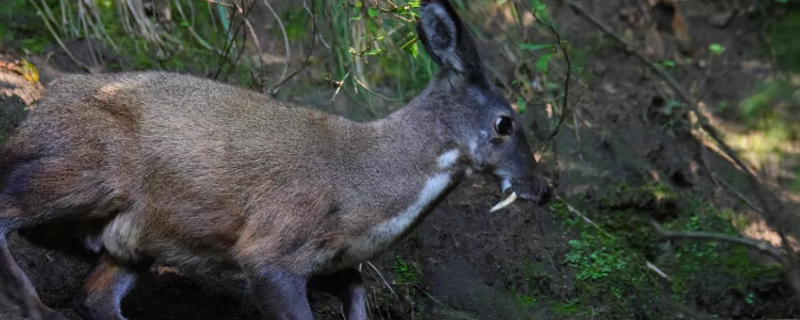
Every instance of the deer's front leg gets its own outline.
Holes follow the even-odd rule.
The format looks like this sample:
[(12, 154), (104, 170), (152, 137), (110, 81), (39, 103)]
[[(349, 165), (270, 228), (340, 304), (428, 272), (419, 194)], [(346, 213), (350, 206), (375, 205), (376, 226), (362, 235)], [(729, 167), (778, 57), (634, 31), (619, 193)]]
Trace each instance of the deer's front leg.
[(356, 268), (350, 268), (325, 276), (319, 276), (312, 278), (309, 282), (309, 287), (336, 295), (342, 303), (347, 320), (367, 320), (366, 307), (366, 294), (361, 273)]
[(313, 320), (312, 312), (306, 294), (306, 289), (307, 277), (293, 274), (283, 269), (272, 266), (258, 266), (247, 269), (248, 276), (255, 300), (263, 313), (271, 320)]

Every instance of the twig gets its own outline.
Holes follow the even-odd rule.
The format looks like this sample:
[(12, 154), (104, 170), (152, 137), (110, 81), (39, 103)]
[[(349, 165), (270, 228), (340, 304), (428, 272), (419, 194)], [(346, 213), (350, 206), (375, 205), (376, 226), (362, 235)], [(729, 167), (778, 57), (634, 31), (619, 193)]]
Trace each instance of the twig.
[(380, 271), (369, 261), (366, 261), (367, 265), (369, 265), (378, 275), (383, 282), (384, 284), (395, 297), (399, 297), (392, 287), (384, 277)]
[[(242, 18), (246, 27), (250, 32), (251, 37), (253, 40), (257, 50), (260, 55), (263, 51), (260, 45), (260, 42), (255, 32), (255, 30), (249, 20), (249, 14), (245, 15), (243, 11), (241, 6), (235, 4), (235, 2), (234, 2), (236, 10), (242, 15)], [(244, 0), (243, 3), (244, 5)]]
[(716, 182), (724, 186), (725, 187), (741, 200), (757, 212), (764, 215), (764, 211), (745, 196), (726, 181), (724, 179), (720, 178), (713, 172), (711, 172), (711, 178)]
[[(238, 23), (235, 29), (230, 28), (230, 26), (226, 24), (226, 36), (229, 40), (223, 50), (223, 52), (220, 56), (218, 67), (212, 79), (217, 79), (222, 72), (224, 65), (225, 61), (229, 59), (231, 51), (235, 50), (235, 38), (239, 31), (245, 24), (243, 23)], [(241, 53), (238, 53), (237, 58), (232, 62), (231, 69), (235, 68), (235, 66), (241, 56)], [(255, 2), (253, 2), (248, 8), (247, 12), (243, 15), (249, 16), (250, 12), (255, 6)], [(246, 42), (247, 38), (245, 35), (242, 40)], [(225, 20), (223, 20), (223, 23), (226, 23)], [(230, 73), (228, 71), (228, 76)]]
[(337, 85), (337, 88), (334, 93), (330, 100), (331, 101), (333, 101), (340, 91), (345, 81), (352, 71), (352, 68), (348, 70), (348, 71), (342, 79), (341, 81), (335, 81), (331, 79), (328, 79), (332, 82), (336, 85)]
[[(245, 31), (243, 31), (242, 40), (242, 50), (237, 50), (237, 54), (235, 59), (232, 63), (231, 66), (224, 75), (223, 79), (227, 79), (230, 75), (235, 69), (238, 64), (240, 59), (244, 53), (245, 49), (247, 46), (247, 41), (248, 37), (243, 33), (246, 32), (248, 21), (247, 19), (249, 15), (251, 10), (255, 7), (255, 2), (253, 2), (248, 9), (247, 14), (240, 12), (242, 15), (242, 21), (237, 27), (236, 32), (234, 35), (238, 34), (238, 30), (243, 26), (245, 26)], [(242, 4), (244, 4), (245, 0), (242, 0)]]
[(689, 239), (706, 240), (718, 242), (725, 242), (737, 244), (752, 248), (768, 255), (781, 264), (788, 264), (787, 257), (783, 251), (765, 242), (746, 238), (726, 235), (717, 233), (696, 231), (688, 232), (681, 232), (666, 230), (660, 224), (653, 220), (648, 221), (658, 234), (661, 239)]
[(79, 66), (87, 71), (91, 72), (91, 68), (76, 58), (66, 46), (62, 41), (54, 29), (50, 24), (46, 17), (42, 14), (42, 10), (38, 6), (33, 0), (27, 0), (32, 4), (39, 14), (46, 26), (49, 31), (59, 45), (73, 62)]
[(231, 8), (235, 7), (233, 5), (221, 2), (212, 0), (202, 0), (211, 4), (213, 4), (230, 8)]
[(291, 56), (290, 47), (288, 40), (288, 36), (282, 21), (277, 13), (270, 4), (268, 0), (263, 0), (265, 5), (273, 15), (277, 21), (278, 25), (282, 32), (284, 40), (285, 52), (285, 63), (281, 78), (282, 79), (286, 78), (290, 61)]
[[(316, 15), (312, 10), (307, 7), (305, 1), (304, 3), (304, 8), (311, 16), (316, 29), (317, 27)], [(329, 50), (331, 50), (331, 48), (328, 44), (324, 39), (322, 33), (318, 32), (318, 36), (323, 45)], [(312, 9), (313, 7), (313, 2), (312, 4)]]
[(178, 0), (174, 0), (177, 10), (179, 14), (184, 21), (190, 22), (186, 27), (201, 46), (212, 52), (214, 51), (214, 48), (209, 45), (207, 41), (206, 41), (198, 34), (194, 28), (193, 21), (190, 21), (185, 14)]
[(356, 77), (354, 76), (353, 78), (358, 85), (359, 85), (367, 91), (387, 101), (396, 102), (403, 102), (403, 100), (401, 99), (395, 99), (387, 97), (374, 91), (369, 88), (360, 80)]
[(569, 54), (565, 47), (566, 43), (562, 39), (560, 35), (552, 23), (544, 23), (537, 15), (537, 11), (533, 9), (523, 2), (522, 4), (533, 16), (537, 22), (549, 28), (556, 39), (557, 46), (564, 55), (564, 57), (567, 67), (564, 83), (564, 96), (561, 107), (562, 108), (561, 116), (555, 128), (548, 137), (544, 140), (543, 145), (546, 145), (554, 139), (565, 122), (571, 112), (568, 108), (568, 103), (572, 66)]
[[(694, 101), (694, 105), (700, 103), (703, 98), (708, 91), (715, 85), (717, 81), (728, 75), (735, 67), (742, 62), (735, 62), (726, 67), (722, 72), (712, 76), (709, 73), (697, 89), (698, 93)], [(709, 63), (709, 71), (711, 68), (711, 63)]]
[(271, 95), (275, 95), (280, 87), (289, 80), (301, 72), (309, 65), (310, 59), (315, 49), (315, 45), (316, 41), (315, 38), (318, 32), (318, 28), (315, 15), (313, 11), (308, 8), (304, 0), (303, 6), (308, 13), (311, 17), (313, 26), (312, 33), (310, 48), (308, 51), (304, 61), (299, 68), (288, 75), (279, 80), (269, 91)]

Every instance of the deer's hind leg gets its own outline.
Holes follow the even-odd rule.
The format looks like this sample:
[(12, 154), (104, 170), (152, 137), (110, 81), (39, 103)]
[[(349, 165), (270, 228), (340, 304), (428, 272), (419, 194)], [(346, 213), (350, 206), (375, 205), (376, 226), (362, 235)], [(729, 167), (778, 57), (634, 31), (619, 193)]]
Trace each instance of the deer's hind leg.
[(149, 267), (151, 263), (143, 263), (132, 265), (122, 263), (106, 253), (101, 258), (98, 264), (85, 283), (82, 291), (73, 302), (74, 309), (85, 319), (90, 320), (125, 320), (121, 310), (121, 301), (135, 284), (139, 274)]
[(61, 171), (57, 169), (58, 162), (46, 162), (40, 159), (30, 159), (11, 163), (5, 162), (0, 170), (0, 304), (0, 308), (7, 309), (13, 308), (9, 304), (15, 304), (23, 316), (33, 320), (66, 320), (67, 318), (43, 304), (30, 280), (16, 263), (8, 248), (7, 235), (19, 229), (56, 221), (63, 218), (78, 218), (81, 214), (99, 216), (114, 211), (113, 207), (121, 204), (112, 190), (103, 187), (103, 182), (93, 178), (97, 176), (90, 170), (78, 167)]
[(44, 305), (39, 298), (32, 284), (28, 278), (19, 267), (13, 259), (8, 248), (5, 235), (0, 235), (0, 301), (0, 307), (4, 309), (9, 308), (18, 307), (21, 316), (34, 320), (70, 320), (57, 312)]

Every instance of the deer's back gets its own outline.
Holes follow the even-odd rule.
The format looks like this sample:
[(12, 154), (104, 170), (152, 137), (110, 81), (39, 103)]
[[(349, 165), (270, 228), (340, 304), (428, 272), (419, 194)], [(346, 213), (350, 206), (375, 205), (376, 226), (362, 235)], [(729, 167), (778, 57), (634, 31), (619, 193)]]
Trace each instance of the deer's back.
[[(180, 240), (201, 239), (208, 242), (195, 244), (213, 252), (225, 252), (239, 241), (251, 214), (260, 214), (259, 221), (277, 221), (288, 226), (301, 225), (313, 216), (287, 218), (278, 216), (286, 213), (264, 210), (294, 196), (309, 197), (310, 185), (316, 186), (312, 199), (300, 203), (323, 213), (333, 200), (332, 178), (338, 151), (359, 149), (358, 145), (339, 146), (345, 135), (359, 135), (350, 129), (358, 127), (342, 118), (303, 108), (282, 105), (254, 92), (198, 78), (174, 74), (146, 72), (87, 76), (71, 75), (59, 79), (49, 88), (48, 95), (31, 113), (7, 146), (3, 159), (8, 168), (31, 158), (44, 165), (36, 168), (42, 177), (48, 176), (49, 200), (66, 197), (76, 190), (97, 189), (99, 202), (134, 206), (140, 218), (117, 217), (118, 230), (147, 230), (148, 236), (139, 235), (138, 239), (153, 239), (153, 243), (135, 244), (139, 246), (167, 246), (178, 245), (163, 240), (168, 238)], [(132, 250), (133, 243), (109, 244), (120, 250)], [(159, 251), (172, 250), (166, 248), (150, 248)], [(269, 228), (286, 229), (277, 225)]]

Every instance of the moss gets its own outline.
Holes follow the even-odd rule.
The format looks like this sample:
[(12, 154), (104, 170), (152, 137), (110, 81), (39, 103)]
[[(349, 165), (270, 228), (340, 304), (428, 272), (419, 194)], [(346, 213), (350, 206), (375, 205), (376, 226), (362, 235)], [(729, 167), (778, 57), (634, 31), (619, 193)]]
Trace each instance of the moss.
[(572, 317), (578, 315), (584, 314), (588, 311), (581, 307), (581, 299), (572, 299), (563, 302), (554, 306), (552, 309), (557, 315), (564, 316)]
[(536, 307), (538, 302), (536, 297), (533, 295), (516, 295), (514, 298), (516, 305), (516, 306), (519, 310), (523, 311)]
[(408, 283), (413, 284), (418, 283), (418, 274), (417, 270), (416, 263), (412, 262), (407, 262), (402, 258), (398, 255), (395, 262), (393, 268), (396, 280), (400, 283)]
[[(620, 184), (601, 196), (599, 210), (595, 212), (584, 212), (597, 226), (592, 225), (569, 213), (564, 203), (556, 202), (551, 206), (569, 234), (569, 247), (564, 260), (574, 273), (577, 296), (568, 306), (556, 305), (553, 310), (559, 314), (567, 313), (587, 315), (588, 310), (593, 310), (599, 318), (614, 319), (634, 313), (653, 319), (666, 319), (673, 315), (662, 308), (664, 298), (690, 303), (697, 294), (735, 297), (727, 300), (750, 309), (764, 303), (758, 293), (765, 284), (779, 286), (780, 272), (778, 266), (755, 264), (746, 248), (729, 244), (701, 241), (660, 241), (646, 220), (655, 217), (662, 218), (663, 227), (678, 231), (707, 231), (739, 236), (738, 226), (744, 226), (739, 215), (730, 210), (720, 210), (708, 202), (690, 195), (680, 195), (666, 184), (653, 182), (638, 186)], [(654, 263), (672, 279), (666, 280), (647, 267), (647, 262)], [(725, 278), (728, 285), (711, 289), (713, 282)], [(665, 205), (672, 209), (673, 214), (665, 217), (662, 213)]]

